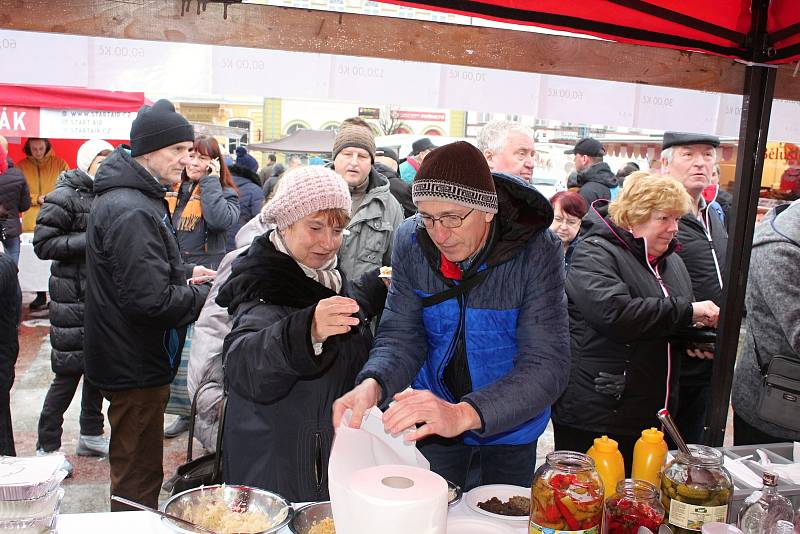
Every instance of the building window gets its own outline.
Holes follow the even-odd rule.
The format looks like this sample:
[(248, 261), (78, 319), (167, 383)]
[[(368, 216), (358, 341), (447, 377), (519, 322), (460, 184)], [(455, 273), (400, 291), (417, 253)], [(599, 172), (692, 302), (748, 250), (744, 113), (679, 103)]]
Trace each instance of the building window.
[(335, 131), (339, 128), (339, 123), (337, 122), (331, 122), (323, 125), (320, 129), (323, 130), (331, 131)]
[(294, 121), (289, 124), (290, 125), (286, 128), (285, 135), (290, 135), (294, 133), (299, 130), (306, 129), (310, 129), (310, 125), (302, 121)]
[(478, 123), (482, 124), (490, 122), (492, 119), (492, 113), (488, 112), (478, 112), (477, 115), (477, 119)]
[(428, 136), (442, 136), (444, 132), (440, 129), (436, 127), (431, 127), (425, 130), (423, 135)]
[(248, 144), (250, 139), (251, 121), (246, 119), (233, 119), (228, 121), (228, 126), (245, 129), (246, 131), (240, 138), (232, 137), (228, 137), (228, 153), (233, 154), (238, 146)]

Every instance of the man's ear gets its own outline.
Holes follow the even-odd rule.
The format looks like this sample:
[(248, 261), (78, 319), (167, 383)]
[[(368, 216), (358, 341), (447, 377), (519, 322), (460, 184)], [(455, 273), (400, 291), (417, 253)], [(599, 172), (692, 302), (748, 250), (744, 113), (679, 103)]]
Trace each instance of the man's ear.
[(486, 223), (490, 223), (494, 218), (495, 214), (493, 213), (485, 213), (484, 215), (485, 221)]
[(494, 155), (492, 151), (489, 149), (485, 149), (483, 152), (484, 158), (486, 159), (491, 171), (493, 168), (493, 164), (492, 160)]

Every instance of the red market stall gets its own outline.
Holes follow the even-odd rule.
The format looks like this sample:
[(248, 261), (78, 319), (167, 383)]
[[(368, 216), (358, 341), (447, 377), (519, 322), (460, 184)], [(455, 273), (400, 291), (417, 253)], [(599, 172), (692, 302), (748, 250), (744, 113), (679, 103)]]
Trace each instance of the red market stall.
[(0, 84), (0, 134), (9, 140), (9, 155), (15, 162), (25, 157), (22, 148), (26, 139), (32, 137), (42, 137), (50, 140), (56, 154), (65, 159), (70, 167), (76, 167), (76, 152), (85, 139), (96, 138), (106, 139), (115, 146), (127, 140), (131, 123), (138, 109), (147, 102), (144, 93), (108, 91), (68, 87)]

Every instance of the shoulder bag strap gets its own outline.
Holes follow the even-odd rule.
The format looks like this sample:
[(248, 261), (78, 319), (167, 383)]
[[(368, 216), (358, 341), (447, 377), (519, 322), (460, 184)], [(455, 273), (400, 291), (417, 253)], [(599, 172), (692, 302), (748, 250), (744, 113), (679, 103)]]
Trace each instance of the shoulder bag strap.
[(222, 448), (224, 424), (226, 415), (227, 403), (228, 396), (227, 395), (227, 391), (224, 391), (222, 399), (220, 403), (220, 413), (218, 423), (215, 458), (213, 474), (214, 480), (219, 480), (221, 472)]
[(491, 268), (487, 268), (464, 280), (462, 280), (460, 284), (452, 286), (446, 290), (423, 298), (422, 301), (423, 307), (429, 307), (434, 306), (448, 300), (469, 292), (480, 284), (487, 276)]
[(753, 340), (754, 348), (754, 352), (756, 359), (757, 364), (760, 371), (763, 377), (767, 377), (767, 368), (764, 364), (760, 356), (757, 344), (756, 336), (751, 332), (751, 336)]
[(193, 397), (190, 410), (190, 422), (187, 449), (187, 457), (186, 461), (187, 463), (192, 461), (193, 453), (193, 442), (195, 427), (197, 408), (197, 402), (200, 392), (208, 386), (218, 384), (216, 381), (209, 379), (202, 382), (198, 387)]

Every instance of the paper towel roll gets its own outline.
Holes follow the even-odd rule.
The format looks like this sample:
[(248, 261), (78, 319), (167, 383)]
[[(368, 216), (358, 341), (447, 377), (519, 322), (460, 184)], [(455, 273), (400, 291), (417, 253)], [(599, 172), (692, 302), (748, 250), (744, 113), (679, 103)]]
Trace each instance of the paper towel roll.
[(446, 534), (448, 492), (446, 481), (436, 473), (418, 467), (401, 465), (381, 465), (358, 470), (353, 473), (347, 485), (346, 498), (337, 500), (333, 505), (334, 520), (336, 524), (337, 534), (361, 534), (370, 533), (393, 534)]

